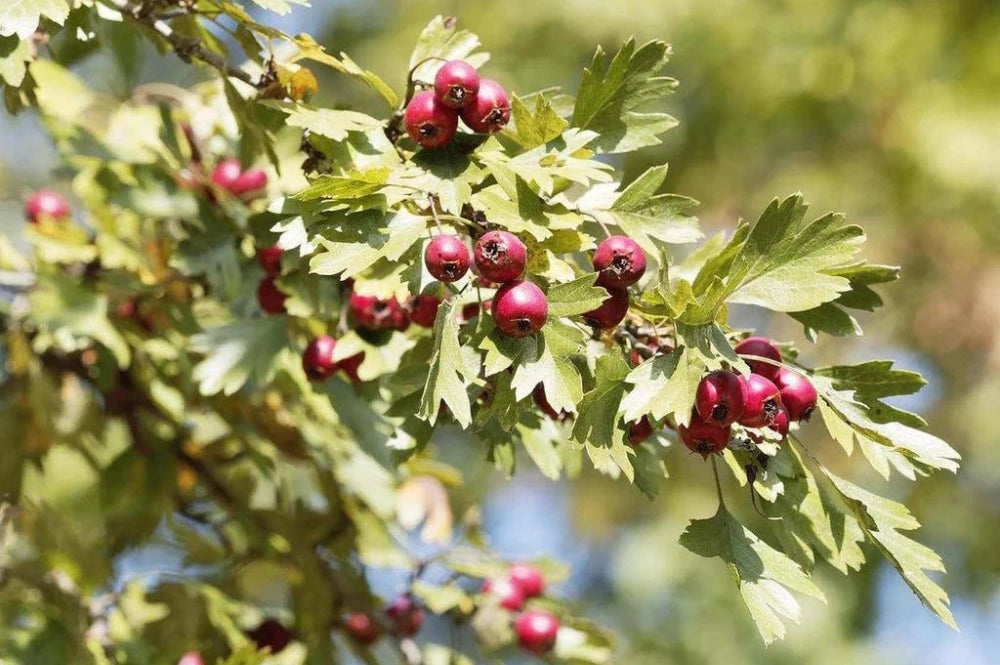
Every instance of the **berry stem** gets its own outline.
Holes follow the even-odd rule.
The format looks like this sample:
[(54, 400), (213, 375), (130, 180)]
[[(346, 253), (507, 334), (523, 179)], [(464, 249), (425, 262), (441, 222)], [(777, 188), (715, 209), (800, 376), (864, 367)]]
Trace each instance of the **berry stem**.
[(721, 507), (725, 507), (725, 503), (722, 490), (720, 477), (718, 469), (716, 456), (713, 455), (711, 458), (714, 481), (719, 501)]

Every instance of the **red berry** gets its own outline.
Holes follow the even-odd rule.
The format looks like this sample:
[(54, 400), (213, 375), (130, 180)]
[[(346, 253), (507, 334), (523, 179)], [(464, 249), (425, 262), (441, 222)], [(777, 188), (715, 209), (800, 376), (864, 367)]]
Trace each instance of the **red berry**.
[(456, 109), (462, 109), (474, 100), (480, 88), (480, 77), (476, 69), (466, 62), (459, 60), (453, 60), (445, 63), (437, 72), (434, 82), (434, 89), (438, 100), (446, 106)]
[(490, 231), (480, 237), (475, 246), (474, 253), (476, 266), (480, 274), (480, 278), (497, 283), (505, 283), (518, 279), (524, 271), (527, 259), (527, 248), (515, 234), (505, 231)]
[(646, 269), (646, 259), (643, 251), (635, 241), (625, 236), (615, 235), (607, 238), (601, 242), (594, 254), (593, 263), (596, 270), (600, 273), (597, 284), (606, 287), (626, 287), (632, 285), (641, 278)]
[(545, 324), (548, 314), (548, 303), (544, 292), (534, 283), (527, 281), (515, 281), (504, 284), (497, 292), (493, 299), (492, 312), (495, 323), (500, 330), (509, 336), (521, 338), (533, 335)]
[(345, 631), (353, 641), (365, 646), (373, 644), (379, 637), (381, 633), (381, 627), (369, 614), (362, 612), (354, 612), (347, 615), (343, 620), (343, 627)]
[[(737, 354), (764, 357), (781, 364), (782, 358), (779, 348), (770, 340), (763, 337), (750, 337), (736, 345), (735, 350)], [(774, 381), (780, 368), (778, 365), (754, 360), (746, 360), (753, 373), (758, 374)]]
[(334, 370), (342, 370), (353, 383), (357, 383), (361, 380), (358, 374), (358, 370), (365, 358), (365, 352), (361, 352), (337, 362)]
[(739, 377), (743, 384), (744, 398), (743, 413), (739, 420), (740, 424), (749, 427), (764, 427), (774, 423), (782, 405), (779, 390), (772, 381), (759, 374), (751, 374)]
[(408, 305), (410, 321), (422, 327), (429, 328), (433, 327), (438, 309), (441, 303), (440, 299), (431, 295), (421, 294), (411, 298)]
[(543, 610), (530, 610), (523, 613), (516, 619), (514, 627), (520, 644), (526, 650), (539, 655), (549, 652), (555, 645), (560, 625), (558, 618), (550, 612)]
[(624, 319), (628, 311), (629, 301), (627, 289), (614, 287), (605, 287), (609, 295), (598, 308), (583, 314), (583, 318), (592, 325), (601, 329), (606, 329), (615, 327)]
[(270, 618), (265, 620), (256, 628), (248, 633), (248, 637), (254, 642), (258, 650), (269, 649), (271, 654), (276, 654), (281, 652), (291, 642), (291, 635), (287, 628), (278, 621)]
[(396, 299), (381, 300), (373, 296), (364, 296), (352, 291), (349, 301), (349, 310), (352, 318), (358, 327), (370, 330), (405, 330), (408, 325), (409, 321), (405, 311)]
[(787, 436), (790, 424), (789, 411), (783, 406), (781, 406), (777, 415), (774, 420), (774, 422), (770, 425), (768, 427), (783, 437)]
[(138, 309), (137, 302), (133, 299), (126, 299), (116, 304), (114, 310), (115, 316), (125, 319), (130, 319), (136, 316)]
[(463, 306), (460, 312), (460, 321), (465, 322), (478, 317), (481, 310), (486, 308), (485, 305), (491, 301), (486, 301), (481, 304), (477, 302), (469, 303)]
[(454, 282), (462, 278), (468, 271), (470, 264), (470, 252), (462, 240), (457, 235), (444, 234), (433, 237), (425, 249), (424, 258), (426, 266), (431, 275), (442, 282)]
[(263, 170), (255, 168), (251, 168), (241, 173), (231, 185), (230, 190), (235, 196), (241, 196), (256, 192), (265, 188), (269, 179)]
[(542, 595), (545, 591), (546, 583), (543, 573), (536, 567), (530, 564), (524, 563), (514, 563), (510, 568), (507, 575), (511, 582), (518, 587), (526, 598), (530, 598)]
[(44, 217), (56, 219), (69, 217), (71, 213), (70, 207), (66, 200), (59, 194), (50, 190), (40, 190), (33, 193), (26, 201), (24, 211), (29, 222), (37, 223)]
[(653, 434), (653, 428), (651, 423), (648, 418), (644, 416), (643, 418), (628, 425), (628, 440), (629, 444), (634, 446), (639, 444), (648, 439)]
[(514, 583), (508, 578), (501, 578), (493, 580), (487, 580), (483, 583), (482, 592), (494, 596), (503, 608), (513, 611), (519, 611), (523, 606), (525, 602), (525, 597), (519, 586)]
[(412, 598), (407, 595), (400, 595), (395, 598), (386, 609), (386, 613), (393, 625), (395, 632), (406, 637), (411, 637), (419, 632), (425, 617), (423, 609), (415, 604)]
[(482, 79), (475, 99), (464, 108), (461, 113), (462, 118), (466, 125), (476, 133), (487, 134), (501, 130), (509, 121), (511, 113), (508, 95), (502, 86), (492, 79)]
[(303, 368), (308, 377), (312, 380), (323, 380), (332, 375), (337, 370), (337, 365), (333, 359), (336, 340), (328, 335), (323, 335), (312, 340), (307, 346), (303, 354)]
[(281, 274), (281, 261), (283, 250), (277, 245), (270, 246), (258, 249), (256, 255), (259, 263), (266, 273), (272, 276)]
[(739, 420), (743, 413), (744, 405), (743, 385), (739, 375), (726, 371), (718, 370), (710, 373), (702, 379), (697, 388), (695, 402), (696, 411), (703, 421), (725, 427)]
[(797, 372), (786, 368), (781, 368), (777, 374), (774, 383), (779, 388), (782, 404), (786, 408), (790, 419), (796, 421), (808, 420), (816, 406), (818, 398), (817, 391), (808, 378)]
[(564, 411), (557, 412), (548, 401), (542, 384), (538, 384), (533, 390), (532, 395), (535, 403), (543, 413), (553, 420), (560, 422), (571, 416), (568, 412)]
[(731, 433), (731, 426), (721, 427), (717, 425), (703, 421), (696, 412), (692, 414), (690, 423), (686, 426), (679, 426), (678, 431), (684, 445), (690, 450), (705, 456), (720, 453), (728, 444)]
[(242, 166), (239, 160), (235, 158), (227, 158), (220, 161), (214, 169), (211, 175), (211, 180), (222, 189), (234, 194), (234, 186), (239, 179), (243, 172)]
[(433, 90), (428, 90), (416, 94), (407, 106), (404, 117), (407, 132), (412, 140), (422, 147), (427, 148), (437, 148), (449, 144), (457, 129), (458, 116), (456, 111), (439, 102)]
[(204, 662), (199, 652), (195, 651), (191, 651), (184, 654), (179, 660), (177, 665), (204, 665)]
[(270, 314), (281, 314), (286, 312), (285, 303), (287, 296), (276, 285), (273, 277), (268, 276), (262, 279), (258, 288), (258, 300), (261, 307), (264, 311)]

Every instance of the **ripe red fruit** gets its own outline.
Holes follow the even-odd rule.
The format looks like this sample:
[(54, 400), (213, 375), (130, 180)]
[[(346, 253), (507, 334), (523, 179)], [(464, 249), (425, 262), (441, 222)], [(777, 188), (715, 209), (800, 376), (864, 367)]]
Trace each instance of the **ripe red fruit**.
[(243, 172), (242, 166), (239, 160), (235, 158), (227, 158), (220, 161), (214, 169), (211, 175), (211, 180), (221, 188), (231, 193), (235, 193), (233, 189)]
[(703, 378), (697, 388), (695, 402), (696, 411), (703, 421), (725, 427), (740, 419), (743, 413), (744, 405), (743, 385), (738, 375), (728, 371), (718, 370), (710, 373)]
[(345, 631), (352, 640), (362, 645), (367, 646), (372, 644), (380, 637), (381, 631), (381, 627), (369, 614), (362, 612), (354, 612), (347, 615), (343, 620), (343, 627)]
[(678, 431), (684, 445), (690, 450), (704, 456), (721, 453), (728, 443), (731, 435), (731, 426), (722, 427), (703, 421), (696, 412), (692, 414), (690, 423), (686, 426), (679, 426)]
[(269, 179), (263, 170), (255, 168), (251, 168), (241, 173), (232, 184), (229, 189), (231, 193), (237, 196), (242, 196), (256, 192), (265, 188)]
[(281, 274), (281, 260), (283, 252), (281, 248), (275, 244), (271, 246), (258, 249), (256, 255), (259, 263), (266, 273), (272, 276)]
[(779, 388), (782, 404), (787, 410), (789, 418), (796, 421), (808, 420), (816, 406), (818, 398), (817, 391), (808, 378), (799, 373), (786, 368), (781, 368), (777, 374), (774, 383)]
[(553, 420), (560, 422), (571, 416), (568, 412), (564, 411), (557, 412), (548, 401), (542, 384), (538, 384), (532, 391), (533, 400), (540, 410)]
[(515, 281), (504, 284), (497, 292), (493, 299), (492, 314), (497, 327), (508, 336), (521, 338), (535, 334), (545, 324), (548, 314), (548, 303), (544, 292), (534, 283), (527, 281)]
[(474, 100), (480, 88), (480, 77), (476, 69), (466, 62), (459, 60), (453, 60), (445, 63), (437, 72), (434, 82), (434, 89), (438, 100), (447, 107), (458, 109), (462, 109)]
[(25, 204), (24, 211), (28, 221), (32, 223), (37, 223), (44, 217), (56, 219), (69, 217), (71, 213), (70, 207), (66, 200), (59, 194), (50, 190), (39, 190), (30, 195)]
[(323, 335), (310, 341), (303, 354), (303, 368), (308, 377), (313, 381), (326, 379), (336, 371), (337, 365), (333, 359), (336, 340), (328, 335)]
[(739, 377), (743, 385), (744, 396), (743, 413), (739, 420), (740, 424), (749, 427), (765, 427), (774, 423), (782, 405), (779, 390), (772, 381), (759, 374), (752, 374)]
[(427, 148), (437, 148), (449, 144), (457, 129), (458, 116), (456, 110), (450, 108), (438, 101), (434, 91), (428, 90), (416, 94), (407, 106), (404, 117), (407, 132), (412, 140), (422, 147)]
[(411, 637), (419, 632), (425, 617), (423, 609), (415, 604), (412, 598), (407, 595), (400, 595), (395, 598), (386, 609), (386, 613), (392, 623), (395, 632), (406, 637)]
[(542, 595), (545, 591), (546, 583), (543, 573), (536, 567), (527, 563), (515, 563), (509, 568), (507, 576), (510, 581), (520, 589), (522, 593), (526, 598), (530, 598)]
[(788, 435), (790, 424), (789, 411), (783, 406), (781, 406), (778, 413), (773, 423), (768, 427), (783, 437)]
[(269, 648), (271, 654), (277, 654), (284, 650), (291, 641), (291, 634), (286, 627), (277, 620), (268, 618), (264, 620), (259, 626), (248, 633), (248, 637), (254, 642), (258, 650)]
[(634, 446), (640, 444), (651, 436), (653, 432), (653, 427), (648, 417), (644, 417), (638, 421), (633, 422), (628, 425), (628, 440), (629, 444)]
[(273, 277), (269, 276), (262, 279), (258, 288), (258, 300), (262, 310), (270, 314), (281, 314), (286, 312), (285, 303), (287, 296), (276, 285)]
[(520, 588), (508, 578), (501, 578), (497, 579), (484, 581), (482, 588), (482, 593), (494, 596), (503, 608), (513, 611), (519, 611), (523, 606), (525, 602), (525, 597)]
[[(768, 358), (779, 364), (782, 360), (781, 353), (775, 344), (769, 339), (762, 337), (750, 337), (737, 344), (735, 348), (736, 353), (740, 355), (748, 355)], [(778, 365), (754, 360), (747, 360), (752, 372), (774, 381), (780, 368)]]
[(593, 263), (596, 270), (600, 273), (597, 284), (606, 287), (626, 287), (632, 285), (640, 279), (646, 270), (646, 258), (643, 251), (635, 241), (625, 236), (615, 235), (607, 238), (601, 242), (594, 254)]
[(204, 662), (199, 652), (195, 651), (191, 651), (184, 654), (179, 660), (177, 665), (204, 665)]
[(462, 118), (466, 125), (475, 132), (483, 134), (489, 134), (500, 130), (508, 123), (511, 115), (510, 103), (507, 93), (501, 85), (492, 79), (481, 79), (479, 90), (473, 101), (468, 104), (461, 112)]
[(625, 317), (628, 311), (629, 301), (627, 289), (614, 287), (605, 287), (609, 295), (598, 308), (584, 314), (583, 317), (587, 322), (596, 327), (602, 329), (612, 328), (618, 325)]
[(558, 618), (550, 612), (543, 610), (530, 610), (521, 614), (516, 620), (514, 626), (519, 642), (524, 649), (539, 655), (549, 652), (555, 645), (560, 625)]
[(442, 282), (454, 282), (462, 278), (468, 271), (471, 259), (469, 251), (463, 241), (456, 235), (445, 234), (433, 237), (425, 249), (424, 258), (426, 266), (431, 275)]
[(476, 266), (480, 274), (480, 278), (496, 283), (505, 283), (518, 279), (524, 271), (527, 259), (527, 250), (523, 242), (515, 235), (507, 231), (490, 231), (479, 238), (475, 246), (474, 253)]
[(361, 352), (340, 361), (335, 365), (335, 370), (342, 370), (354, 384), (360, 381), (358, 370), (365, 358), (365, 352)]
[(386, 300), (381, 300), (373, 296), (365, 296), (352, 292), (349, 301), (349, 309), (351, 317), (357, 326), (369, 330), (385, 330), (390, 329), (405, 330), (409, 323), (409, 318), (399, 302), (394, 298)]
[(420, 294), (411, 298), (408, 304), (409, 313), (409, 317), (412, 322), (422, 327), (429, 328), (433, 327), (438, 309), (441, 303), (440, 299), (434, 296), (425, 294)]

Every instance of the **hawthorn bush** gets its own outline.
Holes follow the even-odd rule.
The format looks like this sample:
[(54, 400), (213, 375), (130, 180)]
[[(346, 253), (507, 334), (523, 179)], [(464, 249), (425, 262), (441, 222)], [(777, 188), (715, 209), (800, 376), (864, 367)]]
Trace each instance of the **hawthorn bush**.
[[(2, 375), (0, 417), (8, 441), (0, 447), (0, 655), (19, 663), (336, 663), (348, 652), (367, 662), (462, 663), (523, 650), (562, 663), (605, 663), (614, 657), (612, 637), (546, 590), (567, 574), (556, 561), (506, 562), (492, 552), (474, 506), (455, 517), (449, 496), (464, 474), (436, 458), (435, 431), (461, 427), (503, 476), (526, 457), (548, 478), (577, 477), (589, 466), (652, 497), (669, 489), (666, 472), (701, 475), (717, 488), (718, 508), (695, 506), (679, 544), (698, 555), (724, 561), (765, 643), (781, 638), (800, 612), (794, 593), (824, 599), (811, 574), (820, 560), (846, 574), (880, 552), (930, 610), (953, 626), (946, 594), (926, 573), (944, 570), (939, 556), (905, 534), (919, 526), (905, 506), (844, 479), (835, 446), (814, 450), (798, 439), (800, 428), (822, 429), (850, 456), (857, 448), (879, 475), (910, 478), (958, 468), (958, 453), (925, 430), (924, 420), (883, 400), (919, 391), (924, 380), (885, 361), (815, 368), (794, 348), (727, 325), (728, 304), (754, 305), (793, 316), (810, 339), (859, 331), (852, 310), (874, 311), (882, 302), (872, 287), (896, 280), (899, 270), (860, 259), (863, 231), (831, 213), (808, 222), (801, 194), (776, 200), (752, 223), (740, 221), (731, 233), (703, 240), (690, 198), (662, 192), (665, 164), (623, 183), (617, 156), (655, 145), (677, 122), (658, 107), (677, 82), (660, 74), (671, 53), (666, 43), (628, 41), (613, 55), (598, 48), (574, 95), (553, 87), (527, 95), (512, 81), (494, 81), (477, 37), (439, 16), (417, 37), (402, 95), (348, 57), (259, 23), (237, 3), (212, 1), (25, 0), (0, 8), (0, 69), (8, 111), (36, 110), (59, 150), (74, 196), (39, 190), (25, 202), (23, 239), (2, 238)], [(136, 34), (215, 75), (189, 89), (147, 83), (120, 100), (94, 92), (72, 67), (106, 48), (121, 53)], [(309, 104), (319, 67), (331, 68), (385, 103), (381, 116)], [(129, 576), (121, 562), (139, 548), (168, 543), (173, 567), (151, 576)], [(384, 567), (407, 571), (398, 594), (380, 599), (370, 588), (370, 571)], [(758, 536), (725, 503), (724, 483), (766, 519)], [(450, 642), (422, 626), (431, 615), (452, 631)], [(283, 0), (254, 0), (283, 14)]]

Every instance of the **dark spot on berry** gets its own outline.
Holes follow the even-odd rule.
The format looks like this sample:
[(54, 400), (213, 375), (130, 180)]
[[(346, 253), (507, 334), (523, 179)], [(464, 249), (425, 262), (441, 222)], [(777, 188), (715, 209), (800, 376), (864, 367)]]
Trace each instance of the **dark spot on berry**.
[(453, 85), (449, 87), (448, 98), (456, 102), (460, 103), (464, 101), (467, 95), (467, 91), (463, 85)]
[(482, 253), (483, 257), (491, 261), (495, 261), (499, 259), (502, 252), (500, 243), (493, 241), (485, 244), (483, 247)]
[(442, 270), (444, 275), (449, 277), (458, 276), (460, 272), (459, 266), (457, 262), (446, 262), (442, 264)]
[(618, 275), (623, 275), (629, 272), (631, 267), (631, 260), (628, 256), (622, 255), (618, 255), (613, 258), (610, 265), (611, 269)]
[(431, 123), (425, 123), (419, 127), (419, 132), (423, 137), (430, 138), (436, 136), (439, 130), (437, 126)]
[(528, 332), (532, 330), (532, 324), (530, 320), (526, 318), (516, 319), (515, 324), (519, 331)]
[(778, 415), (779, 409), (777, 401), (773, 398), (768, 398), (764, 403), (764, 412), (765, 416), (769, 421), (774, 419)]
[(729, 412), (729, 410), (727, 406), (723, 404), (717, 404), (713, 409), (711, 415), (713, 420), (721, 422), (725, 420)]
[(490, 111), (487, 117), (487, 122), (490, 124), (499, 124), (503, 122), (503, 112), (500, 108), (495, 108)]

